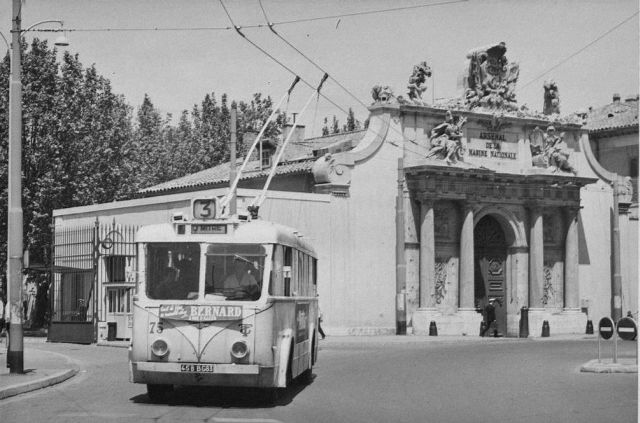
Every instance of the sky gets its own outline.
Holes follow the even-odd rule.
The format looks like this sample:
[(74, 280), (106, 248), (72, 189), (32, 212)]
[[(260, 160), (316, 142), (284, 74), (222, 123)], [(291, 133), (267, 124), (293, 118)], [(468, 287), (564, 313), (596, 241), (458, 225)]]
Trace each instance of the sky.
[[(228, 94), (231, 99), (248, 101), (257, 91), (279, 101), (294, 79), (293, 72), (315, 88), (324, 73), (268, 30), (261, 5), (278, 33), (331, 76), (321, 91), (328, 99), (312, 100), (301, 120), (306, 126), (307, 136), (320, 135), (323, 117), (336, 115), (341, 124), (346, 121), (345, 111), (351, 106), (360, 122), (369, 115), (364, 105), (372, 104), (370, 90), (375, 85), (389, 85), (396, 95), (407, 95), (407, 82), (414, 65), (426, 60), (434, 72), (423, 100), (460, 96), (459, 80), (465, 68), (467, 51), (502, 41), (506, 42), (508, 60), (520, 63), (520, 75), (516, 90), (518, 103), (542, 111), (544, 80), (552, 79), (558, 84), (562, 115), (610, 103), (615, 92), (625, 98), (639, 93), (639, 29), (638, 0), (321, 0), (222, 0), (230, 15), (245, 36), (279, 61), (280, 65), (245, 40), (233, 29), (220, 0), (23, 0), (22, 28), (46, 19), (63, 20), (71, 53), (77, 53), (85, 68), (94, 63), (99, 73), (111, 81), (114, 91), (124, 95), (130, 105), (137, 109), (147, 93), (158, 110), (175, 116), (201, 102), (206, 93)], [(286, 108), (289, 113), (299, 113), (314, 91), (302, 82), (295, 89)], [(0, 31), (10, 40), (11, 0), (1, 0)], [(33, 31), (26, 33), (27, 40), (37, 37), (54, 41), (59, 34)], [(44, 24), (34, 29), (58, 28), (57, 24)], [(377, 13), (363, 13), (385, 9), (400, 9)]]

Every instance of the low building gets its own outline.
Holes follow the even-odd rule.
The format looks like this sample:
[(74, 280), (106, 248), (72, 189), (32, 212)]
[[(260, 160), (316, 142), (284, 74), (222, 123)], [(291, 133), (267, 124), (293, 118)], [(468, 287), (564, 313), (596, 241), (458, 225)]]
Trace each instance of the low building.
[[(440, 334), (479, 335), (484, 308), (492, 297), (496, 305), (496, 333), (507, 336), (519, 336), (522, 309), (528, 312), (530, 335), (539, 336), (543, 322), (548, 321), (552, 333), (584, 333), (587, 321), (610, 315), (612, 301), (626, 310), (637, 310), (637, 298), (612, 294), (612, 212), (614, 205), (611, 183), (601, 177), (591, 150), (588, 131), (576, 117), (531, 112), (515, 104), (516, 64), (491, 68), (492, 62), (506, 63), (503, 43), (471, 52), (467, 90), (461, 98), (437, 104), (425, 104), (420, 97), (430, 71), (425, 62), (414, 69), (407, 98), (394, 95), (388, 87), (374, 87), (367, 130), (311, 139), (298, 134), (296, 152), (277, 165), (274, 181), (260, 210), (260, 217), (297, 228), (314, 245), (318, 255), (318, 288), (325, 329), (330, 335), (401, 333), (407, 328), (415, 334), (427, 334), (434, 323)], [(92, 304), (83, 325), (102, 326), (101, 337), (108, 336), (109, 323), (116, 323), (114, 337), (126, 337), (110, 313), (115, 298), (127, 298), (135, 280), (135, 255), (115, 254), (118, 236), (124, 244), (131, 241), (124, 228), (169, 221), (175, 213), (190, 214), (190, 200), (199, 196), (224, 196), (229, 184), (229, 165), (223, 165), (145, 189), (132, 200), (54, 211), (57, 249), (58, 234), (84, 227), (96, 227), (92, 241), (99, 253), (93, 257), (94, 295), (84, 294), (84, 302)], [(268, 161), (256, 160), (242, 177), (238, 192), (238, 210), (244, 210), (259, 193), (268, 173)], [(54, 299), (62, 311), (54, 311), (53, 327), (77, 301), (65, 299), (69, 277), (78, 268), (55, 255)], [(109, 273), (125, 282), (112, 282), (107, 271), (101, 277), (100, 266), (118, 266)], [(628, 292), (637, 280), (622, 280)]]

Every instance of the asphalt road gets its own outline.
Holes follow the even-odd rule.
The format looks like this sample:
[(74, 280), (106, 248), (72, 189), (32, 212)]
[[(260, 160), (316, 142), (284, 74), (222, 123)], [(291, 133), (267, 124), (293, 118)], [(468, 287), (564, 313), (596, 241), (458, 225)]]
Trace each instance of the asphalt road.
[[(296, 385), (274, 405), (256, 390), (178, 388), (166, 404), (152, 404), (147, 397), (145, 385), (135, 385), (128, 382), (126, 349), (68, 344), (26, 344), (26, 348), (38, 348), (65, 354), (76, 360), (82, 369), (78, 376), (59, 385), (0, 401), (0, 422), (11, 422), (191, 422), (252, 423), (301, 422), (568, 422), (592, 423), (613, 422), (636, 422), (638, 418), (638, 374), (606, 374), (580, 373), (579, 366), (597, 357), (597, 343), (594, 339), (560, 340), (477, 339), (455, 340), (409, 337), (393, 338), (334, 338), (321, 344), (320, 360), (314, 370), (315, 378), (310, 385)], [(620, 344), (622, 356), (634, 356), (636, 343)]]

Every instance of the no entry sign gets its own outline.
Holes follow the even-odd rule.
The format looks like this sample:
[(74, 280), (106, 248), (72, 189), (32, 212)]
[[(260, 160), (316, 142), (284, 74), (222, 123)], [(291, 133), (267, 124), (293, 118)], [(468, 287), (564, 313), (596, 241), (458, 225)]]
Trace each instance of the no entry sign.
[(619, 337), (625, 340), (635, 340), (637, 335), (637, 327), (635, 321), (631, 318), (625, 317), (618, 320), (617, 330)]
[(603, 317), (599, 322), (599, 332), (601, 337), (606, 340), (611, 338), (613, 336), (614, 332), (614, 324), (612, 320), (608, 317)]

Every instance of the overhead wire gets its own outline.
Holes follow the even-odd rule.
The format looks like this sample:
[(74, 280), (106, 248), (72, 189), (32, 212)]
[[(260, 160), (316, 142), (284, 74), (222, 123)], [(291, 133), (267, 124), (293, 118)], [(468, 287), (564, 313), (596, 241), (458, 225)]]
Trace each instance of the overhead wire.
[[(368, 107), (361, 99), (354, 94), (323, 68), (299, 49), (290, 42), (274, 29), (275, 24), (270, 21), (266, 11), (262, 2), (262, 0), (258, 0), (261, 9), (268, 27), (277, 37), (294, 50), (320, 71), (326, 74), (334, 82), (368, 111)], [(389, 127), (397, 133), (404, 139), (404, 135), (392, 127)], [(405, 145), (405, 149), (416, 154), (421, 154), (421, 153), (408, 149)], [(391, 142), (390, 144), (400, 148), (397, 144)], [(407, 140), (417, 145), (419, 145), (413, 140)]]
[[(224, 3), (223, 0), (219, 0), (220, 3), (230, 22), (241, 37), (268, 57), (295, 76), (299, 77), (296, 72), (276, 58), (271, 54), (248, 38), (245, 34), (241, 32), (239, 27), (235, 25), (234, 21)], [(340, 110), (347, 114), (347, 111), (328, 97), (317, 90), (318, 95), (320, 95)], [(300, 80), (310, 87), (316, 90), (312, 85), (300, 76)], [(396, 144), (390, 143), (392, 145), (398, 148), (403, 148)], [(328, 73), (325, 71), (325, 79), (329, 77)], [(411, 151), (415, 154), (423, 154), (419, 152)], [(405, 150), (412, 151), (410, 150), (405, 146)]]
[(553, 70), (557, 68), (566, 62), (579, 54), (617, 29), (632, 19), (640, 13), (640, 11), (637, 11), (605, 32), (575, 52), (566, 57), (531, 80), (521, 86), (522, 89), (528, 86)]
[[(276, 58), (257, 44), (247, 37), (244, 33), (240, 31), (240, 27), (236, 26), (232, 18), (223, 1), (224, 0), (219, 0), (219, 1), (235, 30), (241, 37), (264, 54), (289, 72), (295, 76), (299, 76), (296, 72)], [(325, 95), (321, 93), (318, 94), (321, 96), (332, 104), (337, 108), (345, 113), (349, 113), (339, 105)], [(316, 88), (306, 80), (300, 76), (300, 80), (310, 88), (312, 88), (315, 92)]]
[[(332, 15), (279, 21), (272, 24), (276, 25), (284, 25), (307, 22), (340, 18), (384, 13), (423, 8), (456, 3), (466, 2), (470, 0), (454, 0), (435, 3), (429, 3), (416, 5), (356, 12)], [(156, 27), (146, 28), (142, 27), (134, 28), (86, 28), (42, 29), (33, 29), (32, 32), (109, 32), (142, 31), (201, 31), (232, 30), (236, 28), (230, 26), (214, 27), (205, 26), (203, 27)], [(259, 24), (239, 26), (240, 29), (251, 28), (263, 28), (267, 25)]]
[(325, 20), (346, 17), (350, 17), (368, 15), (391, 12), (415, 9), (458, 3), (466, 2), (469, 0), (452, 0), (450, 1), (446, 1), (435, 3), (420, 4), (420, 5), (405, 6), (383, 9), (368, 11), (364, 11), (340, 14), (318, 17), (296, 19), (276, 22), (273, 22), (274, 25), (281, 25)]

